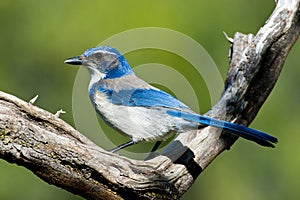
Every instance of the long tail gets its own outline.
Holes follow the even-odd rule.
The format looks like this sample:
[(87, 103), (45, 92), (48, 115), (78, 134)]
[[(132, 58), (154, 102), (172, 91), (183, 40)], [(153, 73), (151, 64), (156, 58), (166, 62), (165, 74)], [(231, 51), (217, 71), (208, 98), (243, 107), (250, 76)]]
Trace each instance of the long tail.
[(275, 147), (273, 143), (277, 143), (278, 142), (277, 138), (260, 131), (246, 127), (244, 126), (221, 120), (214, 119), (209, 117), (196, 114), (186, 113), (174, 110), (168, 110), (167, 112), (168, 114), (173, 116), (182, 118), (188, 121), (195, 122), (205, 125), (212, 126), (226, 130), (232, 134), (245, 138), (245, 139), (253, 141), (263, 146), (271, 147)]

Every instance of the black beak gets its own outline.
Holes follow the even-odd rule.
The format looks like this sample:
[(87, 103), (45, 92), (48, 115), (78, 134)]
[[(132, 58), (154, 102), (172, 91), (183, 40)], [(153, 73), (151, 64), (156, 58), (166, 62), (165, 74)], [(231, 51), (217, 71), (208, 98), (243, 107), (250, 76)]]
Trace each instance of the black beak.
[(82, 65), (83, 63), (82, 57), (80, 56), (75, 56), (77, 57), (70, 58), (64, 61), (64, 63), (74, 65)]

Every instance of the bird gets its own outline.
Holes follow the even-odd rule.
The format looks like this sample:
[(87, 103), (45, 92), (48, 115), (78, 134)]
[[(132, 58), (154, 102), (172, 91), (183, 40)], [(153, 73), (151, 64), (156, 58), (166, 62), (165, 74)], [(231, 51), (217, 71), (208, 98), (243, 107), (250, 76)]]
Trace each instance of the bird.
[(156, 142), (151, 152), (156, 151), (161, 143), (172, 135), (177, 134), (191, 130), (196, 130), (203, 126), (211, 126), (219, 128), (226, 131), (226, 133), (232, 134), (257, 143), (260, 145), (268, 147), (275, 147), (274, 144), (278, 142), (277, 138), (261, 131), (230, 122), (221, 120), (198, 114), (182, 102), (166, 92), (153, 86), (136, 76), (130, 65), (121, 53), (113, 47), (107, 46), (97, 46), (87, 50), (81, 55), (64, 60), (66, 64), (75, 65), (81, 65), (89, 71), (90, 76), (90, 80), (88, 88), (88, 95), (95, 110), (106, 123), (113, 128), (130, 139), (129, 141), (110, 150), (112, 152), (116, 152), (127, 147), (138, 143), (142, 141), (152, 141)]

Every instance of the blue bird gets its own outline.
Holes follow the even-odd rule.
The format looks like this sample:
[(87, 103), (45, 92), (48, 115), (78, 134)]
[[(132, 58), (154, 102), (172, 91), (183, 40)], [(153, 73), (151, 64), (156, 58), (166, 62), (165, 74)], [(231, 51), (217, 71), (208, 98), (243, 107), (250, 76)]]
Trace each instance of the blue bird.
[(77, 65), (81, 65), (88, 69), (90, 76), (90, 81), (88, 91), (89, 97), (96, 111), (106, 123), (126, 136), (130, 137), (130, 141), (112, 149), (111, 152), (116, 152), (124, 148), (143, 141), (157, 141), (152, 151), (156, 151), (160, 143), (175, 133), (179, 133), (197, 129), (201, 126), (212, 126), (223, 129), (230, 133), (255, 142), (263, 146), (274, 147), (273, 143), (277, 143), (277, 138), (257, 130), (229, 122), (220, 120), (197, 114), (186, 105), (166, 92), (152, 86), (136, 76), (128, 63), (123, 56), (115, 48), (104, 46), (89, 49), (81, 55), (65, 60), (65, 64)]

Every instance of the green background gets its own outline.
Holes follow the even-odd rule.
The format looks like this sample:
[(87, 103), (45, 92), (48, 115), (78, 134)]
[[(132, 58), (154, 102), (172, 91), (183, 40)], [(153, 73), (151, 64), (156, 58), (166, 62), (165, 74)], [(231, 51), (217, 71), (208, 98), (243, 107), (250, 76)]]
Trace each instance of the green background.
[[(73, 86), (78, 67), (67, 66), (63, 62), (66, 58), (80, 54), (86, 49), (97, 45), (102, 41), (115, 34), (131, 29), (141, 27), (161, 27), (175, 30), (183, 33), (193, 38), (203, 46), (214, 60), (224, 79), (228, 66), (228, 43), (221, 32), (224, 31), (231, 36), (238, 31), (245, 33), (256, 33), (266, 20), (274, 8), (274, 1), (247, 0), (209, 1), (181, 1), (177, 0), (151, 1), (116, 1), (90, 0), (86, 1), (70, 0), (61, 1), (55, 0), (49, 1), (17, 0), (13, 1), (0, 0), (0, 90), (13, 94), (25, 100), (29, 100), (38, 93), (39, 97), (36, 105), (55, 113), (58, 109), (62, 108), (68, 112), (61, 117), (67, 122), (74, 125), (72, 113), (72, 94)], [(257, 116), (251, 127), (271, 133), (279, 138), (279, 143), (275, 149), (267, 149), (241, 139), (228, 151), (219, 156), (200, 176), (192, 187), (182, 199), (208, 199), (212, 200), (225, 199), (238, 200), (299, 199), (300, 195), (300, 150), (299, 141), (300, 99), (299, 82), (300, 45), (299, 41), (291, 51), (279, 80), (276, 86)], [(0, 160), (0, 199), (41, 199), (82, 199), (77, 196), (43, 182), (26, 169)], [(184, 74), (189, 75), (188, 64), (176, 56), (166, 52), (151, 50), (142, 50), (125, 55), (133, 66), (140, 64), (154, 62), (162, 63), (175, 68), (181, 66), (178, 70)], [(201, 114), (210, 108), (209, 94), (202, 79), (191, 75), (189, 79), (197, 91), (202, 89), (203, 93), (199, 94), (201, 106)], [(139, 151), (143, 147), (137, 146), (133, 151)], [(113, 139), (122, 138), (117, 134)]]

